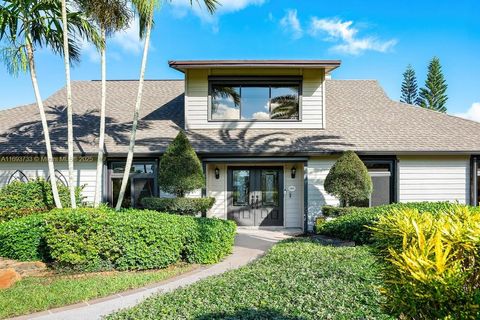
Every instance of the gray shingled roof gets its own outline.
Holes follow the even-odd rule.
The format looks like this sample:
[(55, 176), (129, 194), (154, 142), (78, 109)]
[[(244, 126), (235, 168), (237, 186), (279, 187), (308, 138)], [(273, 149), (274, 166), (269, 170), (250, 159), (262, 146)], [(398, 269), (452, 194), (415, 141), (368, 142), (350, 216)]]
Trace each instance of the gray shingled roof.
[[(473, 153), (480, 152), (480, 141), (476, 134), (480, 129), (479, 123), (396, 102), (389, 99), (376, 81), (364, 80), (328, 80), (326, 86), (326, 129), (283, 129), (275, 130), (271, 129), (193, 130), (188, 133), (193, 146), (201, 155), (206, 153), (244, 155), (275, 154), (317, 154), (351, 150), (368, 153), (388, 154), (421, 152), (425, 153), (450, 152)], [(161, 153), (183, 125), (184, 82), (177, 80), (145, 81), (143, 102), (135, 153), (140, 154)], [(44, 153), (43, 137), (36, 104), (0, 111), (0, 154), (16, 155), (21, 154)], [(131, 123), (137, 87), (137, 81), (108, 81), (106, 150), (109, 155), (124, 155), (127, 151)], [(74, 100), (75, 146), (77, 153), (88, 154), (96, 153), (96, 140), (98, 132), (98, 110), (100, 102), (100, 81), (76, 81), (72, 87)], [(45, 101), (55, 153), (66, 153), (65, 100), (65, 90), (61, 89)]]

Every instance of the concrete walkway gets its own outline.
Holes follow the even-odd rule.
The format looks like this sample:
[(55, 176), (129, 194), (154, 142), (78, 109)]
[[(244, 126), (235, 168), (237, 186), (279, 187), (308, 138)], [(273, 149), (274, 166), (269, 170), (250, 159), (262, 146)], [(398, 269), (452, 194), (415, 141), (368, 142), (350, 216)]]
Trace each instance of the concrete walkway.
[(16, 318), (14, 319), (36, 319), (51, 320), (66, 319), (71, 320), (98, 319), (120, 309), (131, 307), (139, 303), (146, 298), (155, 294), (168, 292), (189, 285), (207, 277), (217, 275), (229, 270), (238, 268), (245, 265), (261, 256), (277, 242), (290, 237), (295, 234), (302, 233), (298, 230), (269, 230), (247, 229), (239, 228), (235, 241), (233, 253), (223, 261), (217, 264), (210, 266), (203, 266), (198, 269), (162, 282), (111, 296), (69, 306), (50, 310)]

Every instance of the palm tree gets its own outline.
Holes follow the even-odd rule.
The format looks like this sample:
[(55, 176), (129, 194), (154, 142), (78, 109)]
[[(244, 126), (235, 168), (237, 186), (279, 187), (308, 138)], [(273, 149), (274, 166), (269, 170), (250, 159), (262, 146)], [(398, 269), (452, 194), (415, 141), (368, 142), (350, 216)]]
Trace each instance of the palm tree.
[(116, 31), (121, 30), (127, 26), (131, 17), (131, 11), (126, 0), (78, 0), (77, 2), (82, 11), (99, 27), (103, 44), (100, 48), (101, 56), (101, 102), (100, 117), (99, 140), (97, 161), (96, 180), (94, 203), (95, 208), (99, 206), (102, 197), (101, 192), (104, 151), (105, 129), (106, 97), (106, 40), (107, 36)]
[[(37, 105), (39, 110), (45, 141), (49, 174), (51, 181), (52, 191), (56, 207), (61, 208), (62, 206), (58, 192), (50, 138), (45, 111), (39, 88), (36, 72), (35, 53), (35, 48), (49, 47), (55, 54), (64, 54), (63, 37), (63, 27), (61, 23), (62, 11), (61, 1), (55, 0), (4, 0), (0, 5), (0, 41), (7, 46), (1, 48), (3, 61), (6, 65), (10, 74), (16, 75), (20, 72), (29, 71)], [(67, 9), (68, 23), (69, 42), (67, 53), (70, 60), (78, 61), (80, 56), (80, 50), (75, 40), (77, 35), (90, 35), (90, 28), (87, 22), (80, 13), (71, 13)]]
[[(73, 124), (73, 118), (72, 95), (71, 89), (70, 66), (69, 49), (68, 49), (70, 40), (67, 13), (67, 7), (66, 0), (61, 0), (61, 13), (63, 28), (63, 43), (64, 61), (66, 82), (67, 102), (67, 135), (68, 157), (68, 176), (71, 207), (76, 209), (76, 201), (74, 179), (74, 167)], [(85, 31), (91, 33), (87, 36), (92, 37), (97, 44), (99, 40), (96, 30), (88, 24), (84, 26)]]
[[(133, 159), (136, 134), (141, 103), (143, 90), (143, 85), (150, 41), (151, 30), (154, 22), (153, 19), (155, 8), (158, 7), (158, 0), (132, 0), (132, 3), (140, 19), (140, 36), (145, 41), (141, 66), (137, 95), (132, 125), (129, 147), (123, 178), (116, 206), (116, 210), (120, 210), (130, 174), (130, 169), (132, 165)], [(202, 0), (208, 11), (213, 14), (218, 4), (218, 0)], [(200, 0), (195, 0), (199, 5), (201, 0)], [(193, 0), (190, 0), (190, 4), (193, 5)]]
[(298, 119), (299, 111), (298, 100), (298, 96), (295, 94), (285, 94), (287, 95), (279, 96), (275, 97), (270, 100), (270, 103), (272, 107), (271, 112), (271, 119)]

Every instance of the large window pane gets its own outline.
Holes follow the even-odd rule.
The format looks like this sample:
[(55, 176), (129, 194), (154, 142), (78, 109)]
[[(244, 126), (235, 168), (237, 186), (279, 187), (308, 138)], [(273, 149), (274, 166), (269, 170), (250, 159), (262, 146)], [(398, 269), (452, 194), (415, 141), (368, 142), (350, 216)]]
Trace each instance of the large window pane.
[(299, 112), (298, 93), (299, 89), (298, 86), (293, 86), (291, 87), (272, 87), (271, 90), (270, 111), (270, 115), (271, 119), (299, 119)]
[(244, 120), (266, 120), (270, 119), (269, 110), (269, 87), (242, 87), (241, 94), (241, 118)]
[(227, 84), (212, 84), (211, 89), (211, 101), (210, 120), (254, 120), (258, 121), (267, 120), (299, 120), (299, 84), (292, 83), (278, 84), (257, 81), (253, 82), (246, 81), (244, 82), (231, 82)]
[(240, 87), (228, 86), (218, 86), (214, 85), (212, 88), (211, 118), (213, 120), (240, 120)]

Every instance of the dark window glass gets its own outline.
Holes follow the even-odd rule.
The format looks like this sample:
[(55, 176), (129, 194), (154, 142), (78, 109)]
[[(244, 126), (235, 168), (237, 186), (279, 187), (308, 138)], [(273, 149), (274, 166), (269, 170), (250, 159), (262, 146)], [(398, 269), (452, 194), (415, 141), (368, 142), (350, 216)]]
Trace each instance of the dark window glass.
[(234, 83), (230, 86), (213, 84), (211, 88), (211, 101), (210, 120), (299, 120), (299, 84), (271, 85), (267, 83), (263, 84), (251, 84), (247, 83)]
[(232, 189), (233, 206), (245, 206), (249, 204), (250, 180), (250, 170), (233, 170)]
[(279, 206), (279, 193), (278, 174), (279, 174), (278, 170), (262, 170), (261, 182), (262, 198), (262, 204), (265, 206)]
[[(122, 180), (122, 178), (112, 178), (112, 191), (113, 195), (112, 200), (113, 198), (112, 205), (114, 206), (117, 204), (119, 191), (120, 191)], [(131, 179), (129, 179), (127, 183), (127, 187), (126, 188), (124, 197), (122, 202), (122, 206), (123, 208), (127, 208), (131, 207), (131, 182), (130, 184)]]
[(150, 197), (154, 196), (154, 179), (152, 178), (135, 178), (133, 179), (134, 187), (134, 197), (133, 201), (134, 201), (135, 208), (141, 208), (141, 200), (145, 197)]
[(389, 204), (391, 203), (391, 176), (390, 169), (388, 164), (380, 163), (366, 163), (369, 173), (371, 177), (373, 186), (373, 190), (371, 195), (369, 199), (364, 200), (355, 202), (352, 206), (365, 207), (371, 207)]
[[(133, 163), (131, 168), (130, 171), (132, 173), (138, 173), (153, 174), (154, 172), (154, 164), (150, 163), (143, 163), (139, 162), (137, 163)], [(112, 162), (112, 167), (113, 173), (123, 173), (125, 169), (125, 163), (118, 162), (114, 162), (113, 164)]]

